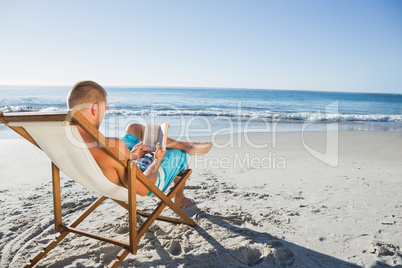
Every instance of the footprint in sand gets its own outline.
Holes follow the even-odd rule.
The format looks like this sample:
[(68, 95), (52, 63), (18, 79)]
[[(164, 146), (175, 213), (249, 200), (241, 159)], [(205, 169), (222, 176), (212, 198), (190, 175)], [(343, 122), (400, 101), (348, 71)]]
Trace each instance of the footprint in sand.
[(272, 249), (272, 252), (268, 255), (273, 255), (273, 256), (277, 261), (280, 266), (291, 266), (294, 262), (295, 259), (294, 255), (291, 250), (284, 246), (282, 242), (273, 240), (268, 242), (268, 247)]
[(263, 261), (265, 256), (263, 256), (262, 252), (256, 248), (245, 247), (241, 247), (233, 252), (231, 255), (237, 260), (243, 264), (245, 264), (249, 266), (254, 266), (259, 264)]
[(169, 250), (169, 251), (172, 255), (177, 256), (181, 254), (182, 253), (182, 249), (180, 243), (178, 241), (174, 240), (171, 243)]

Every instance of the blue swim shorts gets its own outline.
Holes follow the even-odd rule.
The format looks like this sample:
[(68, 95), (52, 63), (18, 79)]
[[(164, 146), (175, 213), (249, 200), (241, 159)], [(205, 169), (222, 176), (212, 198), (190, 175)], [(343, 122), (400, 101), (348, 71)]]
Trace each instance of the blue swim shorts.
[[(187, 154), (183, 151), (176, 149), (167, 149), (164, 156), (159, 169), (157, 182), (154, 184), (163, 192), (164, 192), (179, 172), (187, 168)], [(122, 139), (127, 146), (130, 151), (136, 144), (141, 141), (135, 136), (129, 133), (127, 133)], [(154, 196), (151, 192), (146, 195), (149, 196)], [(142, 166), (137, 164), (140, 168)]]

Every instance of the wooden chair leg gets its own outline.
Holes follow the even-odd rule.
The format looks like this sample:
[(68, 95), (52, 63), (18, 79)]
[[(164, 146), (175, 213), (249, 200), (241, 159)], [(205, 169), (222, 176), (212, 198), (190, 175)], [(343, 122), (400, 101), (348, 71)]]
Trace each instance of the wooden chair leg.
[[(171, 190), (166, 196), (169, 201), (170, 202), (165, 202), (162, 198), (160, 205), (163, 203), (168, 206), (178, 215), (184, 220), (184, 224), (190, 225), (190, 226), (194, 227), (196, 224), (186, 213), (173, 202), (171, 201), (172, 199), (180, 189), (182, 187), (183, 187), (186, 181), (191, 174), (192, 173), (191, 169), (188, 169), (181, 173), (183, 175)], [(164, 195), (163, 192), (162, 195)]]
[(129, 253), (129, 250), (127, 249), (122, 249), (118, 254), (116, 257), (116, 259), (111, 262), (108, 267), (111, 268), (116, 268), (122, 263)]
[[(169, 217), (159, 215), (156, 219), (157, 220), (164, 221), (172, 223), (181, 224), (186, 224), (185, 220)], [(110, 199), (112, 200), (125, 209), (128, 210), (128, 204), (122, 201), (114, 199)], [(150, 217), (151, 213), (144, 212), (137, 209), (137, 215), (139, 215), (145, 217)]]
[(52, 162), (51, 164), (52, 176), (53, 198), (54, 210), (54, 214), (55, 230), (61, 233), (56, 236), (54, 240), (53, 240), (44, 247), (41, 252), (32, 259), (29, 262), (25, 267), (32, 267), (40, 260), (59, 243), (64, 239), (64, 237), (68, 235), (69, 231), (62, 231), (61, 227), (62, 223), (61, 199), (60, 184), (60, 172), (57, 166)]
[[(130, 231), (132, 230), (133, 234), (130, 233), (130, 243), (132, 248), (136, 247), (135, 248), (135, 252), (136, 252), (139, 240), (145, 233), (156, 219), (170, 222), (175, 223), (180, 223), (189, 225), (194, 227), (196, 224), (188, 215), (175, 204), (171, 200), (180, 189), (185, 183), (191, 173), (190, 169), (180, 173), (181, 178), (179, 180), (167, 195), (161, 192), (157, 187), (152, 184), (151, 185), (147, 182), (143, 185), (149, 186), (151, 191), (161, 200), (155, 210), (151, 213), (145, 213), (137, 210), (136, 207), (131, 208), (131, 215), (130, 212), (130, 203), (133, 207), (135, 202), (130, 201), (130, 195), (134, 195), (136, 191), (132, 188), (135, 184), (135, 180), (139, 178), (131, 176), (129, 179), (129, 204), (118, 200), (111, 199), (121, 206), (129, 211), (129, 227)], [(160, 214), (166, 206), (169, 206), (175, 213), (179, 215), (182, 219), (178, 219), (162, 216)], [(148, 217), (147, 219), (140, 227), (137, 232), (136, 225), (137, 223), (136, 218), (137, 214)], [(130, 169), (134, 171), (134, 160), (130, 164)], [(135, 238), (131, 238), (134, 234), (134, 220), (135, 222)], [(136, 241), (134, 246), (131, 241)], [(134, 208), (136, 213), (134, 215)]]
[(29, 261), (30, 262), (23, 267), (27, 268), (30, 268), (35, 266), (35, 264), (39, 262), (42, 258), (46, 256), (48, 252), (49, 252), (63, 240), (69, 233), (68, 231), (64, 231), (60, 233), (55, 237), (55, 238), (44, 247), (40, 253), (39, 253), (33, 258)]
[(60, 171), (58, 167), (52, 162), (52, 176), (53, 194), (54, 214), (55, 229), (57, 232), (61, 232), (62, 219), (61, 202), (61, 198), (60, 177)]
[(134, 160), (130, 160), (128, 164), (128, 202), (129, 224), (129, 235), (130, 253), (136, 254), (138, 247), (138, 241), (139, 239), (137, 235), (137, 218), (136, 195), (136, 164)]
[(159, 189), (155, 189), (154, 193), (161, 201), (145, 222), (143, 223), (138, 231), (137, 236), (138, 241), (142, 237), (166, 206), (168, 206), (177, 214), (183, 219), (184, 223), (193, 227), (197, 224), (182, 210), (175, 204), (171, 200), (184, 184), (191, 173), (190, 169), (184, 173), (182, 177), (175, 185), (168, 195), (163, 194)]
[[(167, 197), (171, 200), (176, 194), (180, 189), (182, 187), (184, 187), (185, 182), (186, 182), (190, 175), (191, 175), (192, 171), (191, 169), (187, 169), (183, 174), (181, 179), (177, 182), (177, 187), (175, 184), (175, 187), (168, 193)], [(184, 211), (175, 204), (173, 202), (169, 202), (171, 203), (167, 204), (170, 208), (184, 220), (186, 224), (192, 226), (193, 228), (196, 224)]]
[[(31, 259), (29, 263), (25, 266), (23, 267), (32, 267), (43, 258), (56, 246), (70, 233), (70, 231), (65, 229), (65, 226), (61, 225), (60, 228), (62, 230), (55, 238), (44, 247), (42, 251), (38, 253), (35, 257)], [(69, 227), (74, 228), (76, 227), (88, 216), (107, 198), (105, 197), (100, 197), (89, 207), (85, 210), (83, 214), (82, 214), (69, 225)]]
[[(157, 215), (156, 220), (166, 221), (168, 222), (182, 224), (186, 224), (191, 226), (195, 226), (196, 224), (192, 219), (173, 203), (171, 200), (180, 188), (185, 182), (191, 174), (191, 170), (184, 170), (184, 171), (179, 172), (178, 177), (182, 177), (181, 178), (177, 184), (172, 188), (168, 195), (165, 195), (162, 193), (164, 197), (170, 201), (168, 205), (174, 207), (173, 211), (177, 214), (184, 219), (179, 219), (168, 217), (162, 216), (158, 216)], [(128, 204), (125, 202), (119, 200), (113, 199), (111, 199), (119, 205), (127, 210), (128, 210)], [(145, 217), (149, 217), (153, 214), (144, 212), (137, 210), (137, 214)]]

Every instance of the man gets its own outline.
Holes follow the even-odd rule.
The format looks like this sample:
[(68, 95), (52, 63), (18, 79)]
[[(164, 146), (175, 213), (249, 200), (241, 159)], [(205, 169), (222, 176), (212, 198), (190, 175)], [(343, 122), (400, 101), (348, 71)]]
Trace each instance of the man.
[[(204, 154), (208, 152), (212, 146), (212, 142), (200, 143), (196, 143), (182, 142), (167, 138), (167, 151), (162, 151), (158, 142), (157, 149), (152, 157), (142, 150), (147, 145), (142, 142), (145, 126), (138, 124), (131, 124), (126, 128), (126, 132), (123, 139), (113, 138), (106, 138), (110, 141), (113, 142), (120, 151), (125, 153), (126, 159), (134, 159), (146, 177), (160, 189), (164, 191), (179, 172), (187, 167), (187, 155)], [(98, 129), (104, 117), (107, 104), (107, 94), (103, 87), (92, 81), (81, 81), (74, 85), (67, 98), (67, 102), (68, 108), (78, 110), (85, 116), (88, 121)], [(98, 146), (88, 146), (94, 144), (95, 140), (79, 127), (77, 128), (95, 160), (106, 177), (115, 184), (126, 187), (128, 186), (128, 178), (126, 170), (103, 149)], [(194, 200), (184, 197), (183, 193), (184, 185), (176, 194), (174, 202), (180, 207), (184, 207), (194, 204)], [(137, 180), (137, 194), (143, 196), (150, 195), (149, 190), (141, 183)]]

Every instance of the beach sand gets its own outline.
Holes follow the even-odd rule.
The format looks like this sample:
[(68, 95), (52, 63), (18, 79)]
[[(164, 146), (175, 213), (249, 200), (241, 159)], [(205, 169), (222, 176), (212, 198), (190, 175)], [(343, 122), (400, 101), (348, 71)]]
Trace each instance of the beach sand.
[[(140, 241), (138, 254), (128, 256), (120, 267), (312, 267), (374, 267), (402, 265), (402, 132), (339, 132), (338, 164), (334, 167), (313, 156), (306, 148), (323, 153), (326, 149), (326, 132), (306, 132), (303, 145), (301, 133), (255, 133), (220, 136), (215, 140), (215, 147), (205, 156), (191, 157), (190, 166), (194, 171), (187, 184), (185, 194), (197, 201), (196, 205), (183, 209), (199, 224), (195, 227), (156, 222)], [(20, 267), (55, 236), (53, 218), (50, 162), (44, 154), (28, 142), (21, 140), (1, 140), (0, 145), (0, 221), (0, 267)], [(115, 257), (121, 248), (71, 234), (39, 263), (37, 267), (103, 267)], [(128, 228), (127, 213), (111, 201), (107, 201), (79, 226), (83, 229), (126, 241)], [(75, 218), (78, 212), (98, 197), (62, 174), (62, 196), (63, 222), (67, 223)], [(138, 205), (145, 210), (155, 205), (156, 201), (149, 201)], [(208, 138), (196, 138), (201, 141)]]

